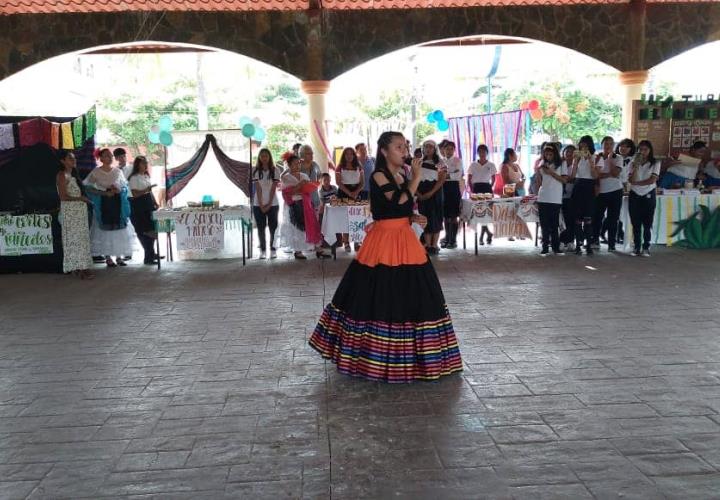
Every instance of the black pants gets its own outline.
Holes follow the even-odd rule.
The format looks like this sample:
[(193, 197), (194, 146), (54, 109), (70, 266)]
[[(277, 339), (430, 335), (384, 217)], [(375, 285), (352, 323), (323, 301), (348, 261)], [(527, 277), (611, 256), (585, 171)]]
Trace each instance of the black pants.
[(609, 246), (614, 246), (616, 241), (618, 221), (622, 204), (623, 190), (621, 189), (607, 193), (601, 193), (597, 196), (595, 206), (595, 213), (593, 219), (593, 238), (594, 242), (598, 242), (602, 228), (606, 228), (608, 233), (607, 239)]
[(539, 218), (542, 231), (542, 241), (543, 249), (547, 249), (551, 245), (553, 250), (555, 251), (559, 250), (559, 236), (558, 232), (559, 228), (559, 217), (561, 208), (561, 204), (547, 203), (538, 203)]
[(267, 250), (265, 229), (269, 226), (270, 234), (270, 248), (274, 250), (274, 238), (278, 223), (278, 216), (279, 206), (272, 206), (267, 213), (263, 213), (259, 206), (253, 206), (253, 212), (257, 227), (260, 250), (265, 251)]
[(592, 219), (594, 214), (595, 198), (595, 180), (581, 178), (575, 180), (572, 196), (572, 201), (575, 213), (575, 230), (576, 246), (581, 247), (585, 241), (589, 248), (593, 236)]
[(641, 229), (642, 231), (642, 248), (646, 250), (649, 249), (651, 241), (651, 231), (654, 219), (654, 215), (656, 204), (656, 193), (654, 189), (649, 195), (640, 196), (632, 191), (629, 196), (629, 213), (632, 226), (634, 249), (639, 252), (641, 245)]
[(575, 224), (574, 207), (570, 198), (563, 198), (562, 203), (562, 212), (565, 228), (560, 234), (560, 241), (565, 244), (573, 243), (575, 239)]

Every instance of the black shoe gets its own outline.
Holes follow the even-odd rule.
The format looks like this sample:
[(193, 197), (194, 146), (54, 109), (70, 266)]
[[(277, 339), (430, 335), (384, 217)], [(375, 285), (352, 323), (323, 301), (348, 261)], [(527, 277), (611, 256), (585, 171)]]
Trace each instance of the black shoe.
[(449, 244), (444, 248), (451, 249), (455, 249), (457, 248), (457, 244), (454, 242), (453, 242)]
[(440, 242), (440, 247), (443, 248), (447, 248), (448, 246), (447, 240), (445, 239), (441, 239)]
[(592, 246), (588, 245), (586, 249), (586, 254), (589, 255), (593, 255), (594, 253)]
[(615, 252), (616, 250), (615, 244), (608, 244), (608, 251), (611, 252)]
[(583, 245), (579, 244), (577, 246), (576, 244), (575, 253), (577, 255), (582, 255), (582, 246)]
[(556, 255), (564, 255), (565, 252), (559, 248), (555, 249), (553, 249), (553, 253)]
[(132, 256), (123, 256), (123, 260), (125, 261), (129, 261), (132, 260)]
[(540, 253), (541, 255), (545, 255), (549, 254), (549, 249), (547, 247), (543, 247), (542, 251)]
[(492, 244), (493, 235), (492, 233), (488, 233), (487, 240), (487, 244), (490, 245)]
[(105, 262), (105, 257), (103, 256), (93, 256), (92, 259), (94, 263), (101, 263)]

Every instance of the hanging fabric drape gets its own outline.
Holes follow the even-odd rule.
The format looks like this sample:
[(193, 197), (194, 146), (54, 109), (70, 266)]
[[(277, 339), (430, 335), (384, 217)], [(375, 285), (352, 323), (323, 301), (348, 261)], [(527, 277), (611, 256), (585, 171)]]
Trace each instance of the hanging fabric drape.
[(247, 196), (251, 198), (250, 182), (251, 172), (251, 167), (249, 163), (235, 160), (226, 155), (219, 147), (215, 137), (211, 134), (207, 134), (204, 142), (188, 161), (177, 167), (167, 170), (166, 177), (166, 186), (167, 200), (171, 200), (183, 190), (197, 173), (205, 160), (209, 148), (211, 147), (224, 173), (228, 178), (235, 185)]
[(210, 140), (213, 151), (223, 171), (230, 181), (240, 189), (248, 198), (252, 199), (250, 184), (251, 170), (251, 166), (248, 162), (244, 162), (231, 159), (220, 149), (214, 136), (208, 135), (206, 140)]
[(525, 124), (526, 109), (507, 112), (448, 118), (450, 138), (456, 144), (456, 149), (460, 157), (466, 165), (475, 160), (477, 147), (481, 144), (488, 145), (492, 161), (499, 165), (502, 161), (502, 156), (505, 149), (510, 148), (516, 149)]
[(198, 151), (186, 162), (177, 167), (167, 170), (166, 175), (166, 199), (169, 201), (185, 188), (190, 181), (198, 172), (207, 154), (210, 144), (210, 139), (211, 135), (208, 135)]

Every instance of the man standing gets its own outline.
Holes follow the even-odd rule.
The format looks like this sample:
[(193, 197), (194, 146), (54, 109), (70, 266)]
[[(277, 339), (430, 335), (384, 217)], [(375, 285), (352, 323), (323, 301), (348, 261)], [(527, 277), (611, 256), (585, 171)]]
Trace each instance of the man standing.
[(365, 182), (362, 192), (364, 199), (369, 199), (370, 183), (370, 179), (373, 173), (375, 166), (375, 158), (368, 156), (367, 146), (363, 143), (358, 143), (355, 147), (356, 154), (359, 162), (363, 169)]
[(122, 171), (125, 178), (127, 180), (132, 172), (133, 165), (127, 163), (127, 157), (126, 150), (120, 147), (113, 150), (113, 155), (117, 163), (117, 167)]

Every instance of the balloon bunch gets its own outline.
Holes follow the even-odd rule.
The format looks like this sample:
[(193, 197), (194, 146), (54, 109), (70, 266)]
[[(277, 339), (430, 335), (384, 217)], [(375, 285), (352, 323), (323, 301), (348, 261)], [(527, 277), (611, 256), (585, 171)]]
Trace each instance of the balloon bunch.
[(148, 133), (148, 138), (152, 144), (161, 144), (165, 146), (170, 146), (173, 142), (173, 138), (171, 133), (173, 129), (173, 121), (171, 115), (162, 115), (157, 124), (153, 125)]
[(264, 140), (266, 136), (266, 132), (264, 128), (260, 126), (260, 118), (256, 117), (251, 119), (249, 116), (242, 116), (239, 120), (239, 125), (244, 137), (260, 142)]
[(539, 101), (535, 99), (531, 99), (533, 100), (522, 102), (520, 106), (522, 110), (530, 110), (530, 115), (533, 120), (540, 120), (546, 115), (540, 107)]
[(443, 132), (449, 130), (449, 122), (445, 119), (443, 111), (438, 109), (431, 112), (427, 115), (427, 122), (431, 124), (435, 124), (438, 130)]

